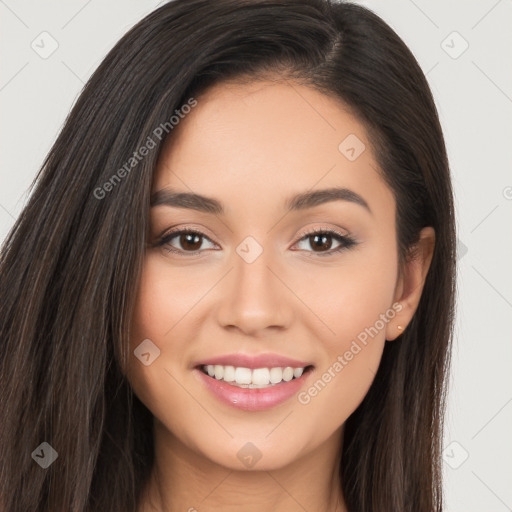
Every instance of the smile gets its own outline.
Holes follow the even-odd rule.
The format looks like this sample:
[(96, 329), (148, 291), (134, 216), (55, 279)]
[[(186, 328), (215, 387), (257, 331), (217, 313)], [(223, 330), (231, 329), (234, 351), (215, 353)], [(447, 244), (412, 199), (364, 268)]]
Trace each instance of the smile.
[[(246, 364), (246, 366), (236, 366), (232, 364), (199, 364), (194, 367), (194, 374), (217, 401), (235, 408), (245, 411), (264, 411), (270, 409), (287, 401), (300, 392), (313, 372), (313, 365), (296, 361), (272, 358), (259, 358), (258, 365), (253, 357), (250, 361), (243, 358), (237, 360), (238, 364)], [(292, 366), (275, 366), (284, 363), (296, 363)], [(265, 359), (270, 366), (259, 366)], [(221, 363), (220, 359), (214, 362)]]

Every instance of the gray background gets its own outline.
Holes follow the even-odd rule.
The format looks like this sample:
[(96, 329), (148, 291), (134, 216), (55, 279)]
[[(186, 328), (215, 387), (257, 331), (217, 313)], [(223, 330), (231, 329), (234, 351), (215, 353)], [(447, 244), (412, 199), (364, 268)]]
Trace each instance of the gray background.
[[(459, 244), (458, 309), (444, 459), (446, 482), (447, 512), (493, 512), (512, 511), (512, 374), (511, 369), (512, 263), (512, 116), (512, 0), (455, 1), (397, 0), (358, 2), (372, 9), (394, 28), (412, 50), (426, 74), (438, 106), (448, 148), (455, 190)], [(0, 47), (1, 55), (0, 88), (1, 121), (0, 186), (0, 240), (4, 239), (27, 198), (27, 190), (86, 80), (115, 42), (136, 22), (160, 4), (156, 1), (127, 0), (78, 0), (37, 2), (33, 0), (0, 0)]]

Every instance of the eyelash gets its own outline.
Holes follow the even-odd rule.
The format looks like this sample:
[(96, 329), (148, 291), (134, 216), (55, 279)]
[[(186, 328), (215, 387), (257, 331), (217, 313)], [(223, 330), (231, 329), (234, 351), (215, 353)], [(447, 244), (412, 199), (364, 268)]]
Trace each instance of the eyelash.
[[(332, 237), (340, 243), (339, 247), (325, 251), (318, 252), (314, 251), (307, 251), (322, 257), (332, 255), (348, 249), (357, 244), (357, 242), (351, 237), (347, 235), (344, 235), (333, 229), (315, 228), (303, 234), (303, 235), (294, 245), (313, 235), (320, 234), (328, 235)], [(181, 255), (186, 254), (195, 255), (202, 250), (199, 250), (194, 251), (185, 251), (176, 249), (169, 244), (171, 240), (182, 234), (192, 234), (197, 235), (208, 240), (213, 244), (215, 244), (205, 234), (197, 230), (193, 229), (182, 228), (178, 230), (172, 231), (163, 236), (155, 245), (157, 247), (163, 247), (168, 252)]]

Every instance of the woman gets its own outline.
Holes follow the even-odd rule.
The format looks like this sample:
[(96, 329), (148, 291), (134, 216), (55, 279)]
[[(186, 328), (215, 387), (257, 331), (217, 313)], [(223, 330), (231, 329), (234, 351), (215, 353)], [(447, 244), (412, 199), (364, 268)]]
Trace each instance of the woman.
[(455, 292), (455, 231), (452, 191), (444, 142), (434, 103), (422, 70), (400, 38), (376, 15), (357, 5), (319, 0), (175, 0), (154, 11), (124, 36), (90, 79), (42, 167), (29, 201), (4, 244), (0, 259), (1, 435), (1, 507), (7, 511), (249, 511), (428, 512), (442, 510), (441, 439)]

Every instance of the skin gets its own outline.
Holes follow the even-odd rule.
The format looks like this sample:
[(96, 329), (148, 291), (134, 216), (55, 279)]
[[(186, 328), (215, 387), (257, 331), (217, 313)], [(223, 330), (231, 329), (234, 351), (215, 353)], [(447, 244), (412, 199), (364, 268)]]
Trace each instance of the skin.
[[(416, 310), (432, 256), (435, 234), (432, 228), (422, 230), (418, 254), (399, 274), (395, 222), (395, 198), (379, 174), (376, 159), (364, 127), (341, 102), (301, 84), (265, 81), (244, 84), (231, 82), (214, 86), (197, 99), (199, 104), (176, 126), (162, 153), (154, 177), (153, 192), (169, 187), (181, 192), (192, 192), (220, 200), (225, 208), (224, 216), (164, 205), (151, 208), (151, 243), (171, 228), (192, 227), (204, 233), (194, 253), (175, 236), (170, 244), (183, 255), (172, 254), (161, 247), (148, 246), (133, 317), (131, 351), (148, 338), (160, 349), (160, 356), (147, 367), (132, 356), (127, 374), (134, 391), (153, 414), (156, 462), (140, 511), (294, 512), (307, 510), (346, 511), (338, 475), (343, 424), (365, 397), (378, 367), (386, 340), (394, 340), (404, 330)], [(305, 405), (295, 397), (266, 411), (243, 411), (217, 401), (192, 370), (200, 359), (238, 352), (252, 354), (271, 352), (314, 363), (306, 389), (322, 376), (365, 328), (373, 325), (395, 303), (402, 309)], [(336, 200), (302, 211), (286, 211), (285, 200), (295, 194), (334, 186), (350, 188), (366, 199), (372, 213), (356, 203)], [(316, 244), (303, 234), (313, 228), (337, 229), (357, 240), (356, 246), (321, 256), (341, 244), (334, 238)], [(367, 147), (358, 158), (351, 162), (337, 147), (350, 134), (355, 134)], [(253, 263), (247, 263), (235, 250), (248, 235), (254, 238), (264, 251)], [(238, 451), (249, 441), (258, 448), (262, 458), (249, 470), (237, 458)]]

